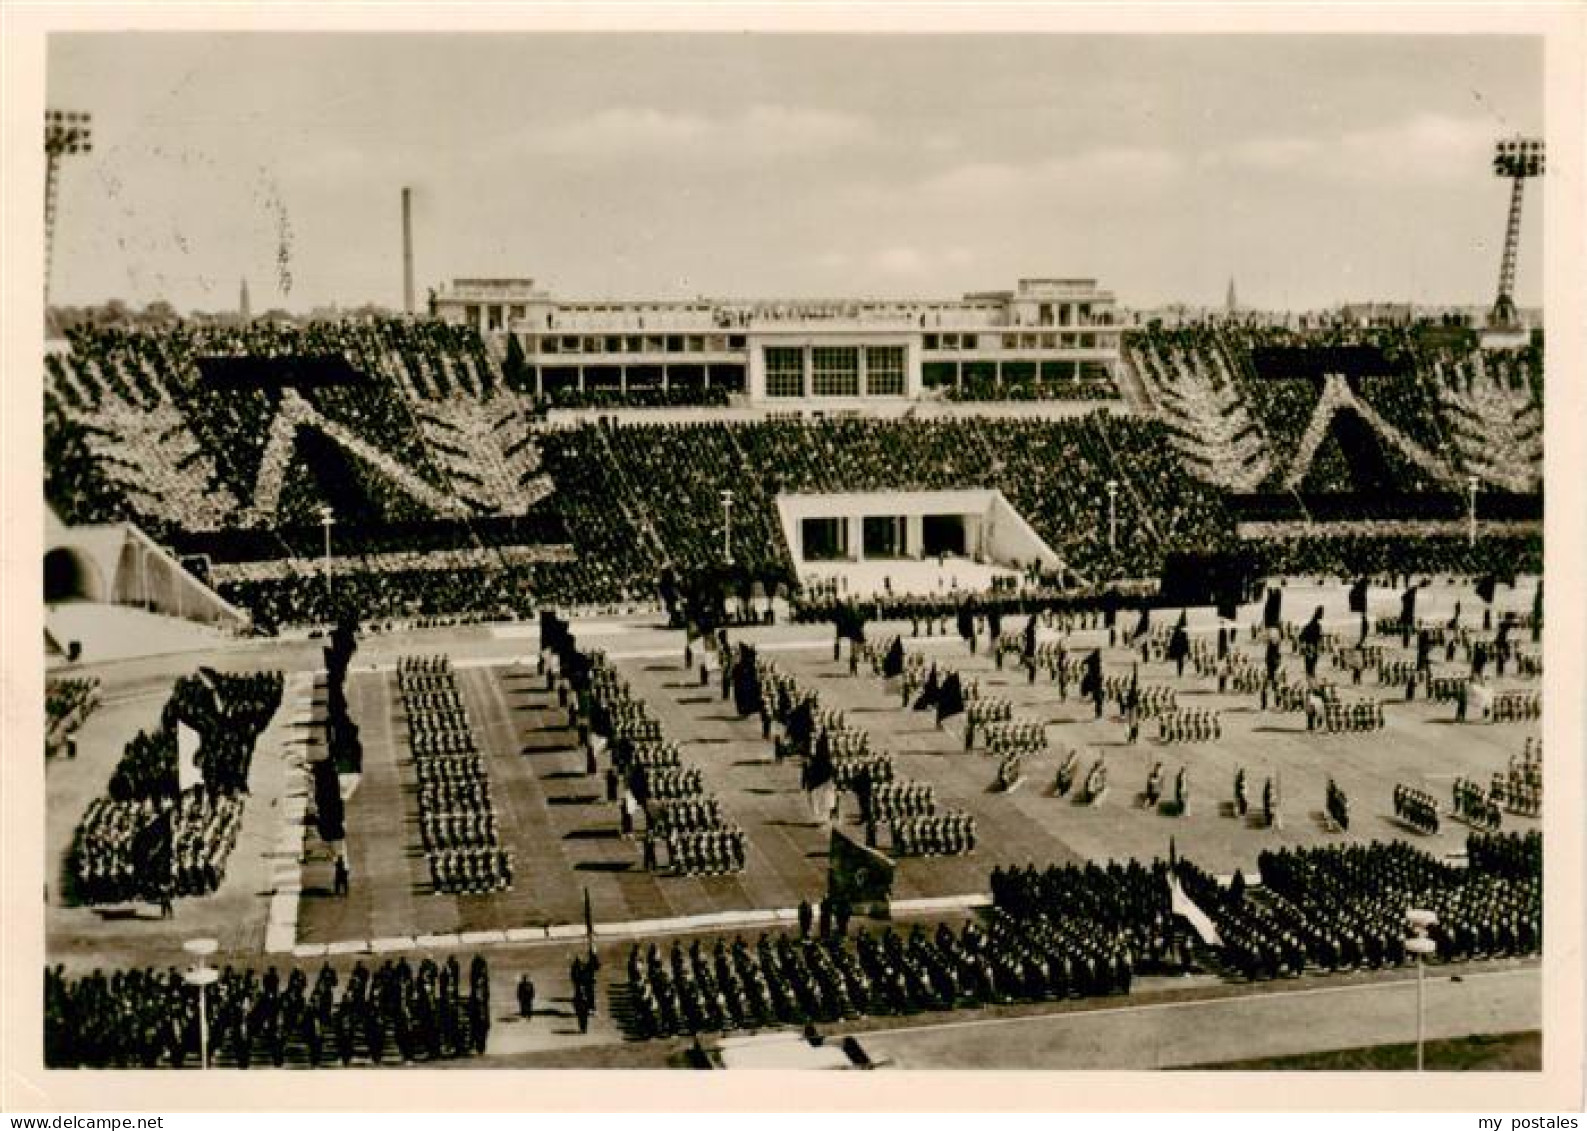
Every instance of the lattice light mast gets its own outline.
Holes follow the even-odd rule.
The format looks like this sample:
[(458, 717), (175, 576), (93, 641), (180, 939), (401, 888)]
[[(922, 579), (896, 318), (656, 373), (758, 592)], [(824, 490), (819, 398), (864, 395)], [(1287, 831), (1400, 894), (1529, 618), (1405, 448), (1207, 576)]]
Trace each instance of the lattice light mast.
[(62, 156), (92, 151), (91, 118), (87, 112), (46, 110), (44, 134), (46, 165), (45, 208), (45, 237), (44, 294), (46, 308), (50, 298), (54, 235), (56, 220), (59, 163)]
[(1521, 227), (1525, 180), (1542, 175), (1545, 170), (1545, 143), (1539, 139), (1513, 138), (1497, 142), (1493, 164), (1494, 174), (1512, 180), (1512, 191), (1496, 299), (1490, 321), (1497, 328), (1511, 328), (1517, 324), (1516, 310), (1513, 296), (1516, 264)]

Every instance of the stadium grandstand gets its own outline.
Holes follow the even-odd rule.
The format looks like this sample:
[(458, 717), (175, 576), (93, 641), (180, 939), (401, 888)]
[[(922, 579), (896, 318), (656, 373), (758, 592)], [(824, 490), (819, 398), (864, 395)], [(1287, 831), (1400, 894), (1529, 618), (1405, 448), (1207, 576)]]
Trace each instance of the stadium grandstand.
[[(728, 544), (736, 572), (766, 592), (791, 591), (800, 577), (776, 509), (779, 495), (997, 490), (1064, 566), (1055, 581), (1066, 588), (1161, 577), (1165, 561), (1176, 552), (1252, 551), (1269, 572), (1344, 574), (1536, 569), (1540, 557), (1542, 434), (1541, 340), (1517, 348), (1486, 350), (1471, 333), (1413, 324), (1388, 328), (1254, 324), (1250, 319), (1209, 319), (1203, 325), (1096, 329), (1118, 343), (1097, 382), (1043, 386), (1040, 404), (1027, 403), (1048, 362), (956, 361), (983, 403), (958, 406), (962, 388), (923, 378), (938, 331), (917, 324), (963, 324), (968, 311), (1060, 352), (1069, 332), (1042, 327), (1115, 316), (1092, 288), (1084, 292), (1099, 304), (1050, 302), (1030, 280), (1012, 297), (909, 308), (901, 413), (878, 397), (827, 394), (835, 387), (815, 371), (789, 399), (765, 391), (766, 369), (789, 349), (803, 363), (854, 367), (838, 382), (845, 394), (901, 315), (891, 307), (559, 306), (547, 315), (558, 330), (633, 321), (637, 333), (622, 340), (665, 350), (698, 320), (708, 353), (731, 338), (749, 360), (747, 389), (685, 360), (662, 398), (623, 371), (657, 358), (611, 356), (618, 384), (589, 372), (567, 384), (543, 364), (550, 336), (528, 329), (541, 306), (505, 303), (499, 320), (462, 282), (437, 301), (438, 317), (313, 323), (303, 326), (77, 328), (45, 359), (46, 497), (68, 524), (131, 522), (184, 560), (200, 561), (223, 600), (249, 611), (260, 629), (327, 620), (326, 556), (342, 599), (355, 600), (373, 616), (525, 616), (546, 603), (589, 606), (655, 602), (661, 570), (690, 571), (723, 564), (722, 492), (733, 491)], [(925, 546), (889, 545), (884, 556), (921, 556)], [(859, 344), (811, 345), (833, 334)]]

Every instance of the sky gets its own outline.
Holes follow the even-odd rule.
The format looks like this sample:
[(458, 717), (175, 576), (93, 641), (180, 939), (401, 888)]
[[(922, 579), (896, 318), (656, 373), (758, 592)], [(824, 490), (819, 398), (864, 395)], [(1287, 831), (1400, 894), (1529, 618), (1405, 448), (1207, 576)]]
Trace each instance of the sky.
[[(181, 310), (234, 309), (245, 277), (255, 310), (401, 302), (400, 186), (413, 187), (417, 294), (455, 276), (532, 277), (560, 298), (946, 296), (1011, 287), (1019, 277), (1096, 277), (1127, 306), (1222, 304), (1231, 277), (1244, 306), (1306, 310), (1354, 299), (1485, 305), (1494, 297), (1509, 190), (1489, 169), (1495, 139), (1543, 129), (1542, 43), (1518, 37), (535, 34), (443, 35), (121, 33), (54, 35), (48, 53), (48, 106), (93, 114), (94, 152), (64, 159), (52, 299), (58, 304), (165, 299)], [(1531, 190), (1516, 297), (1523, 306), (1541, 303), (1541, 190)]]

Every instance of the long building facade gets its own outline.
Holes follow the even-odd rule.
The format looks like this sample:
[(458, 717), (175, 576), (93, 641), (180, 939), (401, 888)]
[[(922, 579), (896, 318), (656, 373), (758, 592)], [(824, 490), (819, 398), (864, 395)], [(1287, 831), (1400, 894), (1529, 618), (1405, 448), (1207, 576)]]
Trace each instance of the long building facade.
[(720, 389), (758, 405), (914, 400), (947, 389), (1002, 383), (1060, 388), (1112, 383), (1122, 355), (1115, 297), (1091, 279), (1021, 279), (1014, 290), (972, 293), (956, 299), (589, 301), (558, 299), (529, 279), (457, 279), (431, 297), (431, 315), (450, 324), (473, 327), (488, 339), (515, 338), (538, 393), (609, 390), (616, 395), (697, 387)]

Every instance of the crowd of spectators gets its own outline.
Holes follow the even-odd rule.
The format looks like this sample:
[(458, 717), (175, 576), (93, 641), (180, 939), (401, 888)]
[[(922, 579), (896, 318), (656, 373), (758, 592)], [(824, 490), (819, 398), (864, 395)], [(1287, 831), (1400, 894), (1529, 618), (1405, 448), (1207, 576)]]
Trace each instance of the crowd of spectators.
[(682, 384), (670, 382), (665, 389), (657, 385), (629, 385), (626, 391), (619, 388), (592, 388), (560, 387), (547, 390), (541, 401), (546, 409), (639, 408), (676, 407), (725, 407), (731, 402), (732, 390), (722, 385)]
[(959, 380), (942, 385), (946, 400), (964, 402), (1111, 400), (1119, 397), (1119, 390), (1111, 374), (1099, 363), (1085, 363), (1085, 371), (1078, 375), (1059, 371), (1069, 369), (1068, 363), (1004, 362), (999, 375), (996, 365), (965, 364)]
[(100, 697), (100, 683), (97, 677), (81, 678), (51, 678), (46, 681), (46, 704), (45, 749), (48, 756), (67, 750), (73, 732), (82, 724), (98, 705)]
[[(1240, 468), (1266, 464), (1269, 487), (1276, 487), (1297, 451), (1320, 394), (1322, 372), (1341, 372), (1351, 384), (1355, 397), (1434, 460), (1456, 475), (1477, 471), (1488, 477), (1517, 458), (1517, 440), (1528, 441), (1537, 432), (1542, 401), (1542, 352), (1534, 347), (1500, 350), (1481, 348), (1474, 336), (1425, 335), (1421, 326), (1315, 326), (1301, 328), (1222, 319), (1182, 328), (1147, 327), (1124, 337), (1127, 354), (1150, 388), (1168, 390), (1169, 409), (1181, 388), (1196, 396), (1219, 395), (1227, 387), (1237, 392), (1238, 411), (1248, 413), (1266, 449), (1265, 462), (1249, 444), (1227, 445), (1232, 450), (1208, 453), (1225, 473), (1212, 478), (1235, 485)], [(1332, 492), (1352, 491), (1351, 455), (1325, 440), (1305, 478), (1306, 490)], [(1389, 463), (1398, 491), (1448, 490), (1427, 468), (1382, 444), (1377, 454)], [(1315, 374), (1287, 371), (1281, 364), (1259, 364), (1264, 350), (1336, 351), (1343, 364), (1322, 366)], [(1523, 442), (1518, 453), (1530, 469), (1516, 468), (1505, 478), (1509, 489), (1526, 489), (1540, 470), (1541, 446)], [(1494, 402), (1474, 396), (1481, 387), (1508, 393)]]
[[(518, 618), (539, 604), (612, 606), (650, 600), (664, 567), (687, 575), (720, 565), (727, 544), (740, 572), (766, 594), (795, 587), (774, 501), (777, 493), (998, 488), (1070, 567), (1071, 578), (1155, 578), (1173, 550), (1217, 551), (1235, 545), (1229, 490), (1274, 489), (1315, 403), (1318, 374), (1271, 370), (1263, 351), (1309, 349), (1380, 358), (1349, 378), (1360, 401), (1457, 473), (1473, 469), (1509, 490), (1536, 486), (1541, 370), (1537, 349), (1482, 354), (1448, 342), (1429, 347), (1410, 328), (1278, 327), (1232, 322), (1129, 334), (1127, 350), (1155, 388), (1182, 387), (1189, 372), (1209, 388), (1235, 393), (1251, 424), (1219, 439), (1220, 453), (1186, 447), (1185, 418), (1097, 414), (1060, 420), (972, 417), (725, 420), (541, 428), (541, 408), (503, 379), (500, 350), (471, 331), (425, 322), (377, 320), (282, 326), (74, 329), (68, 351), (46, 357), (46, 493), (67, 521), (137, 519), (162, 539), (221, 538), (220, 561), (284, 563), (267, 570), (223, 570), (221, 594), (255, 613), (262, 628), (328, 621), (343, 601), (381, 619), (473, 614)], [(1379, 571), (1397, 564), (1478, 573), (1502, 558), (1512, 571), (1536, 560), (1540, 538), (1419, 537), (1387, 524), (1380, 535), (1258, 539), (1270, 572)], [(1307, 490), (1349, 491), (1352, 459), (1329, 437), (1305, 483)], [(1420, 465), (1377, 443), (1398, 492), (1447, 502)], [(321, 506), (336, 511), (340, 558), (335, 588), (325, 587), (318, 563)], [(230, 384), (209, 372), (216, 358), (279, 366), (270, 382)], [(313, 421), (290, 444), (268, 443), (279, 415)], [(534, 561), (509, 552), (553, 543), (570, 548), (566, 560)], [(1265, 483), (1250, 483), (1258, 433), (1269, 458)], [(504, 529), (473, 530), (463, 518), (520, 518)], [(279, 499), (254, 510), (260, 481), (280, 482)], [(314, 377), (321, 360), (334, 358), (346, 372), (335, 380)], [(1503, 390), (1505, 404), (1472, 401), (1474, 388)], [(1106, 483), (1119, 485), (1110, 541)], [(735, 493), (727, 531), (723, 490)], [(1520, 465), (1498, 457), (1525, 448)]]
[[(730, 542), (736, 562), (752, 575), (778, 580), (792, 573), (774, 502), (778, 493), (997, 488), (1076, 571), (1156, 576), (1167, 549), (1218, 546), (1232, 539), (1232, 527), (1217, 491), (1189, 479), (1177, 464), (1159, 421), (1095, 415), (1066, 420), (1016, 420), (987, 418), (768, 420), (749, 423), (589, 424), (546, 435), (547, 466), (585, 460), (587, 492), (572, 491), (629, 544), (652, 552), (652, 571), (665, 562), (685, 573), (717, 565), (722, 558), (722, 490), (733, 490)], [(1117, 498), (1117, 549), (1108, 549), (1106, 482), (1111, 478), (1127, 486)], [(568, 525), (577, 545), (585, 524), (571, 518)]]

